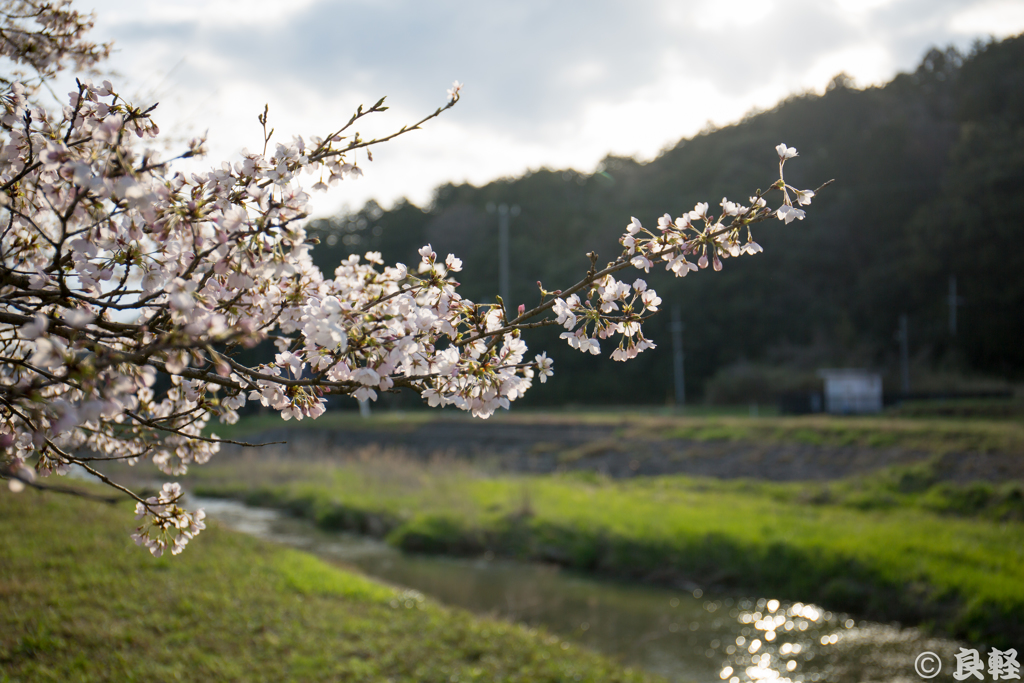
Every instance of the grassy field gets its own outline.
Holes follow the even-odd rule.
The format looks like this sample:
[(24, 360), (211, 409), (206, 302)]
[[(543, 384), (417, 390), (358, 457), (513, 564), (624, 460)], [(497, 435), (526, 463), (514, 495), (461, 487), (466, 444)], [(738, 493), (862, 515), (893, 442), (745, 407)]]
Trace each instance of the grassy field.
[(423, 465), (372, 454), (361, 460), (310, 462), (253, 460), (237, 468), (213, 465), (197, 470), (196, 491), (287, 509), (326, 528), (348, 529), (388, 536), (390, 541), (408, 550), (468, 554), (486, 552), (550, 561), (579, 569), (664, 582), (694, 580), (704, 584), (764, 591), (794, 600), (817, 600), (829, 607), (878, 618), (930, 625), (939, 631), (976, 641), (1003, 645), (1024, 639), (1024, 524), (1011, 518), (1021, 516), (1021, 486), (992, 487), (980, 492), (930, 481), (925, 467), (884, 472), (870, 479), (819, 484), (780, 484), (667, 476), (614, 481), (589, 473), (547, 476), (485, 476), (464, 463), (446, 462)]
[(155, 559), (128, 539), (131, 510), (54, 494), (12, 493), (0, 492), (0, 681), (431, 681), (647, 681), (653, 679), (566, 644), (549, 635), (443, 608), (418, 594), (387, 587), (303, 554), (215, 528), (206, 529), (179, 557)]
[(931, 418), (800, 416), (799, 417), (747, 418), (730, 417), (681, 419), (672, 424), (665, 424), (659, 432), (662, 437), (707, 440), (725, 439), (737, 441), (778, 442), (793, 442), (829, 446), (844, 446), (893, 447), (939, 454), (958, 451), (995, 451), (1024, 453), (1024, 422), (999, 420), (952, 418)]
[[(614, 426), (622, 438), (655, 439), (675, 438), (702, 441), (719, 440), (780, 443), (791, 442), (827, 446), (893, 447), (935, 454), (954, 452), (1003, 452), (1024, 454), (1024, 418), (1012, 411), (1002, 418), (990, 416), (1004, 414), (997, 410), (979, 413), (982, 417), (937, 415), (910, 405), (911, 415), (847, 416), (818, 415), (750, 417), (727, 411), (705, 409), (696, 414), (677, 415), (663, 409), (639, 410), (634, 408), (614, 411), (551, 411), (535, 412), (520, 410), (497, 414), (490, 420), (511, 424), (579, 423)], [(208, 430), (224, 438), (246, 438), (277, 429), (324, 429), (410, 431), (423, 424), (438, 420), (470, 420), (460, 411), (449, 409), (400, 412), (375, 412), (368, 420), (351, 411), (329, 412), (316, 420), (284, 421), (275, 416), (248, 416), (235, 425), (212, 424)]]

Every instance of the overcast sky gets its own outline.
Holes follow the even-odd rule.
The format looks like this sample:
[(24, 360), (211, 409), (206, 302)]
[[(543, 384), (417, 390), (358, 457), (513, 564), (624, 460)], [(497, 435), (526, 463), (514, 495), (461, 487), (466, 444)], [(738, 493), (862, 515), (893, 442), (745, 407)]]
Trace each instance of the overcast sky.
[(155, 117), (163, 131), (181, 138), (208, 130), (212, 163), (236, 157), (242, 147), (259, 148), (263, 139), (255, 116), (268, 104), (276, 139), (325, 134), (345, 121), (358, 104), (369, 105), (386, 94), (391, 109), (361, 129), (366, 137), (395, 130), (446, 103), (446, 90), (456, 78), (465, 84), (461, 103), (423, 129), (376, 148), (361, 180), (347, 181), (315, 201), (317, 213), (325, 214), (375, 198), (386, 206), (403, 196), (425, 205), (435, 187), (447, 181), (480, 183), (542, 167), (590, 170), (608, 153), (648, 159), (709, 124), (730, 124), (754, 108), (769, 108), (792, 92), (821, 91), (836, 73), (847, 72), (860, 86), (883, 83), (900, 71), (913, 70), (929, 47), (953, 44), (966, 49), (978, 38), (1011, 36), (1024, 31), (1024, 0), (579, 0), (494, 2), (478, 0), (86, 0), (77, 6), (97, 10), (95, 39), (115, 41), (114, 67), (120, 88), (138, 103), (161, 102)]

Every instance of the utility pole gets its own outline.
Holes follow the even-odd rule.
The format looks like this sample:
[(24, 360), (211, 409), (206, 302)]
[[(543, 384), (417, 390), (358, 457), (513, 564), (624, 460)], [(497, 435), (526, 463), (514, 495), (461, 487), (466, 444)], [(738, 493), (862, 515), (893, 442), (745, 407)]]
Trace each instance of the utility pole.
[(683, 339), (682, 335), (685, 326), (681, 319), (678, 305), (672, 307), (671, 320), (671, 329), (673, 346), (675, 400), (677, 407), (682, 408), (685, 404), (684, 363)]
[(511, 304), (509, 298), (509, 228), (510, 218), (519, 215), (521, 208), (517, 205), (509, 205), (502, 203), (496, 207), (492, 202), (486, 206), (488, 213), (494, 213), (496, 209), (498, 215), (499, 241), (499, 292), (507, 312), (512, 315)]
[(948, 296), (949, 318), (949, 331), (951, 336), (955, 336), (957, 328), (957, 307), (963, 304), (963, 299), (957, 295), (957, 284), (955, 275), (951, 275), (949, 279), (949, 292)]
[(909, 361), (909, 343), (908, 320), (907, 314), (904, 313), (900, 315), (899, 329), (897, 336), (900, 343), (900, 352), (902, 391), (905, 394), (909, 394), (910, 390)]

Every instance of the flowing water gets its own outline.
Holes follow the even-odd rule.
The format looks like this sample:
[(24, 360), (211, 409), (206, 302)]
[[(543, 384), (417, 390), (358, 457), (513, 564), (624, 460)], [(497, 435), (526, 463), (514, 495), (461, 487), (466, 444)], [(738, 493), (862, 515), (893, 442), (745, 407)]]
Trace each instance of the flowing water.
[(550, 566), (486, 558), (466, 559), (405, 554), (373, 538), (320, 531), (308, 522), (271, 510), (248, 507), (233, 501), (204, 499), (193, 501), (212, 518), (236, 530), (301, 549), (355, 567), (364, 573), (474, 612), (543, 627), (564, 638), (677, 681), (714, 682), (769, 681), (922, 681), (913, 668), (916, 657), (924, 651), (934, 652), (948, 668), (962, 644), (946, 639), (928, 637), (919, 631), (855, 619), (808, 604), (733, 595), (690, 592), (594, 579)]

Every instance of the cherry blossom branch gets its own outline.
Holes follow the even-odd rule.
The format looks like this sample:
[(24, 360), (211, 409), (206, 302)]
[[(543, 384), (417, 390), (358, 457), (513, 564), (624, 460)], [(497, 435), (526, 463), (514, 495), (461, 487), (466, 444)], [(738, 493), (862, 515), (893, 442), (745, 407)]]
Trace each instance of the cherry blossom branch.
[[(272, 143), (267, 107), (262, 114), (263, 150), (203, 172), (175, 173), (172, 161), (202, 155), (205, 140), (195, 139), (180, 155), (163, 161), (136, 142), (159, 137), (152, 108), (133, 107), (111, 84), (79, 80), (66, 105), (52, 110), (34, 104), (34, 95), (52, 76), (52, 68), (31, 84), (0, 80), (0, 145), (7, 161), (0, 165), (0, 204), (7, 213), (0, 236), (0, 467), (13, 472), (64, 473), (71, 464), (146, 457), (169, 476), (210, 460), (223, 443), (253, 445), (206, 435), (210, 419), (233, 423), (247, 403), (257, 403), (291, 420), (322, 416), (328, 394), (375, 400), (379, 393), (409, 387), (431, 406), (453, 405), (485, 419), (552, 374), (552, 363), (543, 352), (528, 360), (523, 331), (554, 325), (565, 327), (560, 337), (579, 351), (598, 354), (602, 343), (618, 343), (610, 358), (625, 361), (655, 344), (644, 336), (643, 324), (658, 312), (661, 300), (641, 276), (631, 283), (615, 279), (622, 270), (662, 265), (679, 276), (704, 268), (720, 270), (723, 259), (760, 252), (748, 228), (773, 215), (787, 223), (801, 219), (815, 192), (788, 186), (781, 171), (797, 150), (778, 146), (780, 207), (771, 210), (759, 190), (746, 207), (723, 199), (717, 219), (703, 202), (675, 220), (666, 213), (650, 231), (633, 217), (621, 239), (622, 252), (602, 268), (594, 252), (584, 276), (566, 290), (542, 291), (540, 304), (513, 316), (504, 304), (478, 304), (463, 298), (452, 275), (463, 268), (455, 254), (442, 259), (426, 244), (415, 268), (385, 266), (378, 252), (346, 258), (329, 278), (313, 265), (306, 225), (310, 198), (298, 180), (306, 171), (321, 176), (311, 192), (362, 175), (354, 156), (426, 124), (459, 102), (461, 84), (452, 85), (446, 105), (384, 137), (362, 140), (355, 126), (367, 116), (385, 111), (384, 100), (357, 110), (328, 137)], [(3, 36), (24, 20), (0, 13), (0, 50), (19, 64), (89, 63), (103, 51), (81, 38), (89, 22), (37, 0), (13, 0), (21, 15), (42, 17), (42, 33), (69, 30), (68, 36), (47, 44), (48, 56), (21, 54)], [(133, 495), (140, 524), (132, 537), (155, 553), (178, 552), (203, 526), (203, 515), (179, 508), (180, 486), (167, 483), (155, 497)], [(239, 349), (266, 340), (277, 346), (273, 359), (251, 367), (239, 361)], [(128, 492), (91, 468), (100, 481)]]

